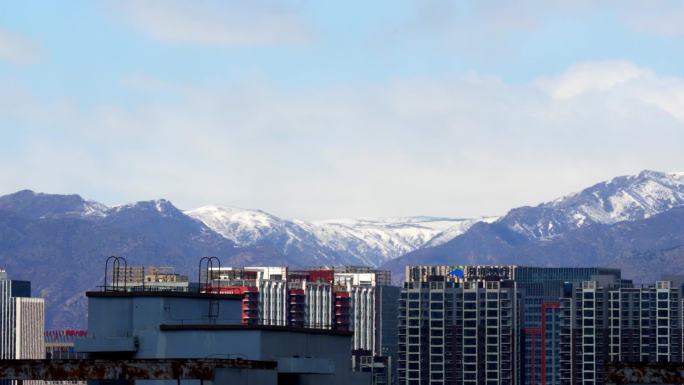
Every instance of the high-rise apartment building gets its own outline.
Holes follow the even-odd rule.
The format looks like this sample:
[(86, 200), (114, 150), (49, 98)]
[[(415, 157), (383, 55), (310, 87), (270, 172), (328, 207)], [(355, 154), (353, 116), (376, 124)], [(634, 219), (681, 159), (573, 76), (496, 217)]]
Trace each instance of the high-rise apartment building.
[(602, 385), (603, 381), (605, 363), (609, 361), (638, 362), (682, 362), (682, 304), (681, 287), (675, 287), (670, 281), (659, 281), (654, 285), (646, 287), (627, 287), (623, 285), (606, 285), (596, 281), (587, 281), (576, 286), (567, 288), (564, 297), (561, 301), (561, 384)]
[(559, 268), (516, 266), (512, 268), (512, 277), (516, 282), (522, 294), (522, 320), (521, 324), (523, 342), (522, 353), (522, 372), (524, 384), (541, 385), (558, 385), (560, 381), (560, 359), (559, 355), (560, 335), (560, 299), (563, 295), (563, 287), (569, 283), (577, 285), (584, 281), (596, 280), (613, 285), (622, 285), (627, 283), (621, 279), (621, 273), (619, 269), (595, 267), (564, 267)]
[[(420, 289), (424, 291), (424, 287), (439, 286), (436, 282), (466, 283), (471, 282), (499, 282), (510, 281), (515, 282), (516, 297), (520, 298), (516, 310), (520, 317), (516, 324), (520, 338), (516, 360), (516, 375), (520, 383), (551, 385), (560, 383), (560, 353), (561, 336), (560, 303), (564, 286), (569, 283), (576, 284), (593, 279), (619, 286), (630, 284), (621, 279), (620, 271), (616, 269), (594, 267), (584, 268), (553, 268), (506, 265), (500, 266), (478, 265), (442, 266), (407, 266), (405, 291)], [(456, 384), (467, 380), (459, 377), (453, 377)], [(400, 367), (409, 365), (411, 361), (402, 361)], [(462, 326), (457, 332), (463, 332)], [(429, 290), (437, 290), (433, 287)]]
[(425, 281), (414, 280), (406, 283), (402, 291), (399, 308), (399, 331), (398, 376), (399, 384), (412, 385), (436, 384), (503, 385), (519, 384), (519, 293), (513, 280), (495, 279), (493, 275), (487, 279), (456, 282), (449, 279), (437, 279), (438, 275), (429, 274), (421, 276)]
[(350, 302), (351, 309), (349, 313), (351, 317), (350, 330), (354, 331), (353, 344), (354, 368), (363, 371), (371, 372), (374, 384), (378, 385), (395, 383), (397, 370), (398, 318), (398, 308), (400, 293), (400, 287), (380, 285), (376, 282), (361, 281), (354, 285), (349, 284)]
[(0, 359), (44, 358), (45, 353), (43, 333), (44, 329), (44, 303), (42, 298), (31, 298), (30, 282), (9, 280), (5, 271), (0, 270)]
[(310, 268), (297, 270), (284, 267), (219, 267), (209, 269), (211, 285), (205, 289), (220, 293), (242, 294), (243, 298), (242, 322), (246, 324), (259, 324), (353, 331), (353, 363), (356, 370), (372, 372), (375, 384), (387, 384), (392, 383), (396, 367), (397, 326), (397, 307), (400, 288), (389, 286), (391, 279), (390, 273), (365, 267)]
[[(31, 289), (30, 282), (24, 281), (10, 280), (4, 270), (0, 270), (0, 359), (4, 360), (11, 359), (40, 359), (45, 358), (44, 331), (44, 300), (40, 298), (31, 298)], [(0, 380), (0, 385), (12, 385), (18, 382), (13, 380)], [(43, 381), (25, 381), (26, 385), (40, 385)]]

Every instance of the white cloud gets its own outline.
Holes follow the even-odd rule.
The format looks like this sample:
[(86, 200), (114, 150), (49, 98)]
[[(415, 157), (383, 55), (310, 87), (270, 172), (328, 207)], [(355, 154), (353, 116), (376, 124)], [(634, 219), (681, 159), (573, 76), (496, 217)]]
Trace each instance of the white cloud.
[(35, 63), (39, 57), (39, 48), (37, 44), (22, 36), (11, 31), (0, 28), (0, 60), (6, 60), (14, 64), (23, 65)]
[(605, 100), (611, 100), (624, 99), (620, 102), (624, 104), (635, 101), (658, 108), (684, 123), (684, 79), (673, 77), (661, 76), (649, 70), (625, 61), (604, 61), (602, 62), (590, 62), (574, 65), (560, 75), (549, 77), (543, 77), (537, 80), (537, 85), (555, 99), (569, 99), (581, 97), (591, 94), (598, 95)]
[(604, 62), (591, 62), (578, 64), (571, 67), (560, 75), (549, 77), (543, 77), (537, 80), (537, 84), (543, 89), (550, 93), (554, 98), (561, 99), (568, 99), (589, 92), (604, 92), (618, 85), (638, 78), (642, 78), (649, 75), (649, 72), (629, 62), (621, 61), (606, 61)]
[(296, 44), (309, 40), (309, 27), (303, 18), (295, 9), (266, 0), (247, 1), (179, 0), (129, 0), (115, 4), (136, 28), (157, 40), (170, 43), (227, 46)]
[[(176, 97), (138, 105), (133, 108), (109, 104), (94, 108), (41, 105), (37, 108), (17, 108), (13, 119), (24, 121), (27, 126), (48, 128), (31, 132), (14, 149), (23, 155), (0, 153), (0, 162), (12, 166), (0, 168), (0, 185), (7, 189), (32, 188), (48, 191), (77, 192), (112, 203), (166, 196), (184, 209), (211, 203), (260, 208), (288, 217), (387, 216), (421, 214), (469, 216), (504, 213), (509, 207), (551, 199), (606, 178), (647, 168), (676, 171), (684, 164), (684, 117), (677, 115), (684, 90), (683, 79), (663, 77), (652, 71), (622, 62), (602, 62), (577, 65), (562, 73), (525, 85), (511, 85), (493, 77), (470, 75), (398, 79), (383, 83), (293, 92), (264, 84), (247, 83), (229, 88), (202, 88), (161, 82), (138, 75), (134, 92), (173, 93)], [(555, 87), (572, 90), (569, 97), (554, 98)], [(603, 75), (610, 78), (599, 87), (587, 86), (587, 78), (601, 83)], [(24, 96), (22, 103), (37, 104)], [(548, 88), (542, 89), (536, 84), (546, 82)], [(611, 77), (613, 72), (623, 73), (621, 77)]]

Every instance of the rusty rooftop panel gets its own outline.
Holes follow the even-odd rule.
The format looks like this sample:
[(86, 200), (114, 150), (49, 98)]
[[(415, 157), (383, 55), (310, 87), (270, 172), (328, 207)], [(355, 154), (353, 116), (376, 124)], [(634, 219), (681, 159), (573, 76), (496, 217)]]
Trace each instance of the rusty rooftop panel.
[(243, 331), (248, 330), (265, 331), (288, 332), (296, 333), (317, 334), (340, 336), (353, 336), (353, 332), (348, 331), (325, 329), (306, 328), (286, 326), (264, 325), (223, 324), (163, 324), (159, 326), (161, 331)]
[(275, 370), (278, 364), (273, 361), (261, 361), (237, 359), (128, 359), (124, 360), (102, 359), (69, 359), (65, 360), (0, 360), (0, 379), (21, 380), (67, 381), (88, 380), (164, 380), (193, 379), (210, 380), (214, 378), (215, 369), (222, 368)]
[(86, 293), (86, 297), (103, 298), (118, 298), (125, 297), (129, 298), (134, 297), (164, 297), (185, 298), (208, 299), (227, 299), (242, 300), (243, 296), (235, 294), (224, 294), (188, 292), (158, 291), (91, 291)]
[(666, 362), (656, 363), (634, 362), (611, 362), (606, 363), (605, 374), (605, 384), (684, 384), (684, 363), (680, 362)]

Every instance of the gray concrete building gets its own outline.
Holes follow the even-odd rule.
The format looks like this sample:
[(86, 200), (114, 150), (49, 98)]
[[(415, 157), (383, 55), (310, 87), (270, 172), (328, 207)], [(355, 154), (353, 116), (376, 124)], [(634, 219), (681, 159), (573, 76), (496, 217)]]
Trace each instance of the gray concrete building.
[(75, 350), (89, 353), (92, 358), (108, 358), (115, 357), (133, 359), (152, 358), (236, 358), (247, 360), (267, 361), (277, 363), (275, 370), (226, 368), (218, 370), (214, 382), (218, 384), (362, 384), (371, 382), (367, 373), (355, 373), (351, 371), (351, 332), (278, 326), (242, 324), (242, 296), (234, 295), (179, 292), (114, 292), (88, 292), (88, 337), (77, 341)]

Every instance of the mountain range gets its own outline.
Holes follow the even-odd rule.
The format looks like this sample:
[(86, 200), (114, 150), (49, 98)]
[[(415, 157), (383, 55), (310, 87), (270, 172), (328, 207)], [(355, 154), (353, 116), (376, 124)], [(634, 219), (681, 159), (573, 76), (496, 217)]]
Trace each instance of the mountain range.
[(298, 257), (303, 254), (314, 256), (320, 265), (351, 264), (376, 266), (428, 244), (437, 245), (445, 242), (461, 234), (475, 223), (482, 221), (491, 221), (497, 218), (487, 218), (464, 219), (420, 216), (400, 218), (379, 218), (335, 219), (319, 221), (311, 221), (283, 219), (260, 210), (250, 210), (212, 206), (206, 206), (194, 210), (186, 211), (187, 215), (198, 220), (217, 233), (241, 247), (267, 247), (280, 250), (283, 255)]
[(549, 266), (604, 266), (621, 268), (624, 276), (639, 282), (652, 282), (665, 274), (684, 274), (684, 173), (666, 173), (646, 170), (637, 175), (617, 177), (556, 200), (531, 207), (514, 208), (504, 216), (490, 223), (477, 223), (462, 234), (437, 246), (419, 248), (387, 263), (382, 267), (393, 271), (395, 278), (401, 278), (405, 265), (426, 263), (437, 264), (511, 264)]
[(428, 242), (439, 243), (463, 232), (479, 219), (461, 219), (420, 217), (385, 219), (345, 219), (315, 222), (282, 219), (262, 211), (215, 207), (204, 207), (184, 213), (167, 200), (161, 199), (111, 207), (73, 195), (54, 195), (24, 190), (0, 197), (0, 268), (7, 269), (12, 278), (32, 280), (34, 294), (45, 298), (48, 327), (82, 327), (85, 304), (83, 293), (102, 284), (104, 277), (104, 261), (108, 255), (125, 256), (131, 265), (160, 265), (176, 267), (178, 272), (195, 276), (199, 259), (204, 256), (219, 256), (225, 265), (287, 265), (294, 266), (377, 265), (416, 249)]
[(473, 263), (561, 266), (599, 265), (621, 267), (625, 277), (641, 281), (653, 281), (663, 273), (684, 273), (684, 174), (643, 171), (637, 175), (617, 177), (561, 198), (535, 206), (514, 208), (502, 217), (463, 218), (427, 217), (337, 219), (317, 221), (285, 219), (263, 211), (212, 206), (183, 211), (163, 199), (111, 207), (73, 195), (46, 194), (25, 190), (0, 197), (0, 267), (7, 270), (12, 278), (32, 280), (35, 295), (46, 298), (48, 328), (84, 327), (85, 301), (83, 293), (103, 283), (105, 258), (110, 255), (125, 256), (131, 265), (175, 266), (178, 272), (195, 279), (199, 257), (212, 255), (219, 257), (224, 265), (288, 265), (295, 266), (370, 265), (391, 270), (396, 281), (401, 281), (405, 264), (450, 264)]

